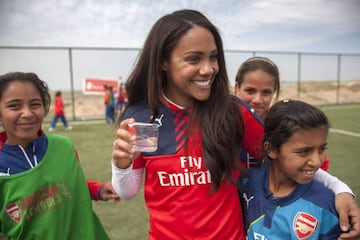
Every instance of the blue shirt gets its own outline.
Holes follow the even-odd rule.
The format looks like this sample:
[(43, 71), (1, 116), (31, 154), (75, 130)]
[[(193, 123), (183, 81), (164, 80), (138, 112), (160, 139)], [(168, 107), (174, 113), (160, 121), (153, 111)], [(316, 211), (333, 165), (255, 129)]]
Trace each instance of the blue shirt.
[(282, 197), (274, 197), (268, 186), (269, 186), (268, 176), (271, 165), (271, 160), (266, 159), (262, 168), (260, 169), (253, 168), (249, 170), (250, 177), (240, 179), (240, 183), (244, 185), (244, 189), (239, 191), (245, 217), (245, 227), (248, 239), (260, 240), (307, 239), (336, 239), (341, 233), (339, 225), (338, 216), (335, 207), (335, 196), (333, 192), (318, 181), (314, 180), (306, 184), (298, 184), (296, 188), (288, 196)]

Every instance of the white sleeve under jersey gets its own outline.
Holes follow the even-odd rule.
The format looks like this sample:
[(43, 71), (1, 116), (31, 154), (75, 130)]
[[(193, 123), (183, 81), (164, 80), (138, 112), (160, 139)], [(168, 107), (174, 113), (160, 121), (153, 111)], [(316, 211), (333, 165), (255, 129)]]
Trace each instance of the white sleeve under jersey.
[(126, 169), (121, 169), (115, 166), (115, 165), (112, 161), (112, 185), (114, 189), (121, 199), (122, 200), (129, 200), (136, 196), (139, 191), (141, 186), (144, 169), (145, 168), (133, 169), (132, 164)]
[(342, 193), (345, 192), (354, 195), (354, 194), (350, 188), (343, 182), (336, 177), (331, 175), (325, 171), (321, 169), (320, 169), (316, 172), (315, 177), (315, 179), (323, 183), (326, 187), (330, 189), (336, 194)]

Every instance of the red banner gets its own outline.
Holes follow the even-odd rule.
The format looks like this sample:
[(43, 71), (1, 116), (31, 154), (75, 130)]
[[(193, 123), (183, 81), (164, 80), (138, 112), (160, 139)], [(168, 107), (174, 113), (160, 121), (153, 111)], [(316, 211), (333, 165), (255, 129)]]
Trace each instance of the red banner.
[(95, 95), (104, 94), (104, 85), (111, 86), (113, 87), (113, 91), (116, 96), (118, 90), (119, 84), (118, 80), (105, 79), (93, 78), (85, 78), (83, 82), (83, 93), (86, 94), (91, 94)]

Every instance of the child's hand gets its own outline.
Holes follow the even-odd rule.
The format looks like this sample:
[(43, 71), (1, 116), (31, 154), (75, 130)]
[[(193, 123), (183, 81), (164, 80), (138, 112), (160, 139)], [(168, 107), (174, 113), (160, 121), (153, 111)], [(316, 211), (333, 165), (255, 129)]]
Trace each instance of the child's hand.
[(120, 198), (116, 193), (113, 188), (111, 183), (105, 183), (101, 190), (100, 195), (100, 200), (105, 201), (107, 201), (111, 199), (114, 199), (115, 203), (116, 202), (120, 201)]

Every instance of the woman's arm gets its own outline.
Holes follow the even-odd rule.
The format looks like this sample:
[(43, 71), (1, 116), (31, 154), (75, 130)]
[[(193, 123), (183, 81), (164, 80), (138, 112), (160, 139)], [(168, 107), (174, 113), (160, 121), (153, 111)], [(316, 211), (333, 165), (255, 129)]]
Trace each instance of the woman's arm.
[(338, 239), (355, 239), (353, 240), (359, 239), (360, 235), (360, 209), (355, 200), (354, 196), (347, 193), (340, 193), (336, 195), (335, 202), (335, 206), (337, 211), (339, 215), (339, 222), (341, 229), (344, 233), (342, 233)]
[(136, 169), (132, 169), (132, 164), (126, 169), (121, 169), (117, 167), (116, 167), (114, 163), (112, 163), (112, 183), (113, 187), (116, 192), (120, 197), (123, 200), (129, 200), (136, 196), (140, 189), (141, 185), (144, 168)]
[(360, 236), (360, 207), (356, 204), (354, 195), (350, 188), (343, 182), (321, 169), (319, 169), (315, 175), (315, 179), (321, 182), (327, 187), (333, 191), (336, 195), (335, 202), (336, 209), (339, 215), (339, 223), (341, 228), (344, 233), (340, 235), (339, 239), (358, 239)]
[(141, 157), (140, 152), (136, 152), (132, 147), (130, 143), (134, 138), (133, 134), (129, 133), (127, 129), (128, 124), (135, 122), (133, 118), (123, 120), (120, 124), (119, 128), (116, 132), (116, 138), (113, 144), (112, 161), (112, 184), (116, 192), (122, 200), (128, 200), (132, 198), (139, 192), (143, 176), (144, 168), (139, 168), (133, 169), (133, 160)]
[(354, 196), (353, 192), (352, 191), (345, 183), (341, 181), (336, 177), (331, 175), (325, 171), (321, 169), (320, 169), (316, 172), (315, 177), (315, 179), (321, 182), (328, 188), (332, 190), (336, 195), (340, 193), (349, 193), (353, 195)]

